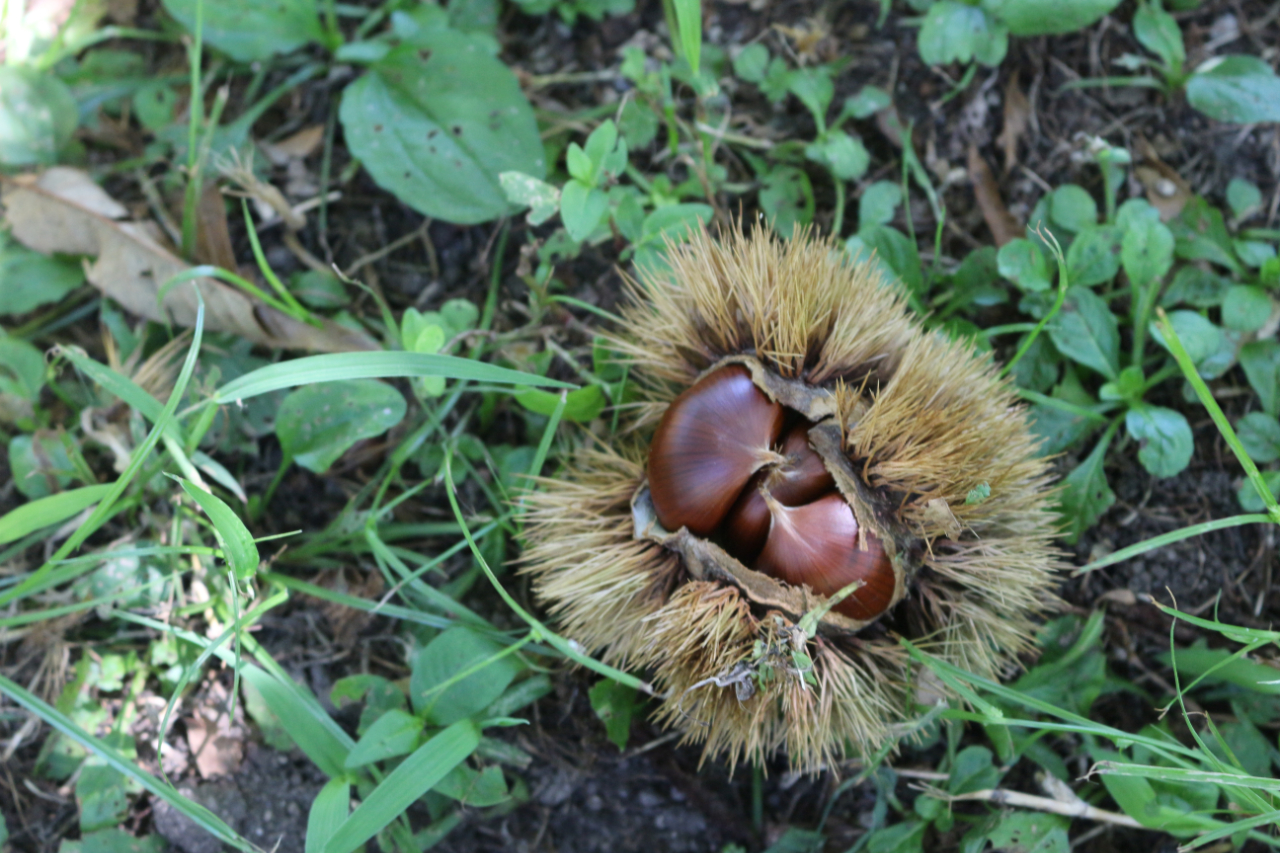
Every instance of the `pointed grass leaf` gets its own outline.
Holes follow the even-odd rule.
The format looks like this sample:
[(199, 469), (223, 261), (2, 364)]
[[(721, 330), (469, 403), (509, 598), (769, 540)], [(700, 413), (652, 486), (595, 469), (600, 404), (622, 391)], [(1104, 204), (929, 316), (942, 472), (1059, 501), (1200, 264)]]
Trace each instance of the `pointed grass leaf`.
[(462, 720), (448, 727), (425, 743), (388, 774), (336, 831), (323, 849), (323, 853), (351, 853), (398, 817), (413, 803), (436, 785), (452, 770), (474, 752), (480, 741), (480, 730), (472, 720)]
[(163, 783), (105, 741), (87, 732), (67, 715), (0, 674), (0, 691), (49, 725), (56, 731), (88, 751), (110, 768), (114, 769), (159, 799), (166, 802), (196, 825), (222, 842), (247, 853), (257, 853), (257, 848), (238, 834), (213, 812), (180, 794), (170, 785)]
[(340, 777), (329, 780), (316, 795), (309, 810), (305, 840), (304, 853), (323, 853), (324, 847), (349, 815), (350, 809), (350, 784), (347, 779)]
[(1117, 321), (1101, 298), (1085, 287), (1071, 286), (1060, 312), (1052, 319), (1047, 328), (1055, 347), (1064, 355), (1100, 373), (1112, 381), (1118, 376), (1119, 336)]
[(162, 0), (165, 9), (189, 31), (194, 32), (199, 4), (203, 5), (203, 40), (239, 62), (251, 62), (290, 52), (312, 41), (321, 41), (323, 37), (315, 0), (273, 0), (266, 2), (250, 0)]
[(397, 352), (361, 352), (312, 356), (281, 362), (257, 369), (227, 383), (216, 391), (212, 402), (222, 405), (285, 388), (361, 378), (424, 377), (437, 376), (448, 378), (507, 384), (552, 387), (572, 389), (570, 384), (529, 373), (496, 366), (470, 359), (436, 354)]
[(345, 763), (346, 768), (353, 769), (392, 757), (408, 754), (418, 745), (418, 740), (423, 728), (423, 720), (398, 708), (387, 711), (369, 726), (348, 754)]
[(1187, 101), (1195, 108), (1209, 117), (1222, 122), (1251, 123), (1280, 121), (1280, 79), (1266, 62), (1255, 56), (1235, 55), (1212, 59), (1204, 63), (1191, 74), (1186, 84)]
[(253, 665), (245, 665), (242, 674), (246, 682), (250, 682), (299, 748), (329, 777), (339, 777), (345, 773), (345, 762), (352, 745), (348, 739), (344, 740), (336, 735), (329, 719), (318, 719), (323, 713), (318, 704), (307, 701), (299, 694), (306, 689), (293, 682), (285, 683), (265, 670)]
[(374, 380), (350, 380), (300, 388), (290, 393), (281, 403), (276, 420), (276, 433), (283, 450), (301, 466), (317, 473), (323, 473), (358, 440), (381, 434), (402, 420), (407, 409), (401, 393), (388, 384)]
[[(502, 645), (466, 626), (457, 626), (440, 634), (418, 652), (413, 661), (409, 697), (415, 708), (430, 721), (439, 725), (448, 725), (477, 714), (498, 699), (522, 668), (521, 664), (510, 656), (500, 656), (506, 650)], [(457, 677), (476, 667), (481, 668), (462, 677)]]
[(1186, 468), (1189, 463), (1194, 447), (1192, 432), (1184, 415), (1171, 409), (1140, 403), (1130, 408), (1126, 415), (1126, 427), (1130, 436), (1142, 444), (1137, 457), (1142, 465), (1154, 476), (1163, 478), (1176, 475)]
[(237, 580), (248, 580), (256, 573), (259, 563), (259, 553), (251, 533), (231, 508), (219, 498), (186, 479), (177, 478), (185, 493), (201, 507), (212, 523), (226, 558)]
[(378, 183), (424, 215), (459, 224), (477, 224), (505, 215), (512, 209), (498, 177), (505, 172), (516, 171), (539, 180), (546, 176), (545, 154), (531, 108), (510, 68), (453, 30), (443, 29), (417, 34), (413, 42), (392, 50), (345, 91), (339, 113), (349, 147)]
[[(562, 415), (565, 419), (578, 423), (587, 423), (599, 416), (607, 402), (599, 385), (589, 385), (566, 394), (566, 404)], [(516, 400), (523, 408), (540, 415), (547, 416), (559, 406), (560, 395), (537, 389), (522, 389), (513, 394)]]
[(62, 492), (28, 502), (0, 516), (0, 545), (15, 541), (39, 530), (62, 522), (96, 503), (112, 489), (110, 483), (83, 487)]

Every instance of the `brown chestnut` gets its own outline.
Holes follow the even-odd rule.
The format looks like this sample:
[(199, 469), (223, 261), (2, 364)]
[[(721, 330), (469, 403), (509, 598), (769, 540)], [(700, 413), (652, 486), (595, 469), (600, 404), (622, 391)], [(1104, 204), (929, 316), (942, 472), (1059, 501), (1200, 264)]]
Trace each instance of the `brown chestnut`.
[(762, 491), (768, 491), (781, 505), (792, 506), (806, 504), (835, 489), (834, 479), (818, 454), (811, 449), (808, 440), (809, 422), (803, 421), (788, 431), (779, 450), (785, 461), (756, 474), (730, 511), (724, 529), (726, 550), (745, 563), (750, 563), (761, 551), (768, 535), (771, 516)]
[(770, 400), (753, 382), (749, 370), (739, 365), (728, 365), (705, 376), (673, 401), (660, 421), (651, 444), (648, 460), (649, 490), (659, 522), (671, 532), (683, 526), (698, 536), (708, 536), (719, 527), (753, 473), (781, 457), (771, 449), (781, 434), (785, 416), (782, 406)]
[(830, 596), (856, 580), (863, 584), (834, 607), (835, 611), (856, 620), (868, 620), (878, 617), (890, 606), (896, 585), (895, 571), (878, 538), (868, 531), (865, 537), (867, 549), (859, 548), (859, 527), (850, 507), (839, 493), (832, 493), (811, 503), (796, 507), (787, 507), (766, 495), (773, 518), (768, 537), (756, 563), (756, 569), (793, 585), (805, 584), (821, 595)]

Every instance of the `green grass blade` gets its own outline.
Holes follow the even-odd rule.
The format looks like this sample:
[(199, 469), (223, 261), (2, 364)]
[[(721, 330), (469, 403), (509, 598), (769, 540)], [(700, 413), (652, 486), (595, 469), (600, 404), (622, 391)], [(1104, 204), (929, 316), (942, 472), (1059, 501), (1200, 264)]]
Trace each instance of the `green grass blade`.
[(344, 778), (334, 778), (329, 781), (316, 796), (309, 811), (305, 842), (304, 853), (323, 853), (324, 847), (348, 818), (350, 810), (350, 783)]
[(185, 479), (175, 477), (186, 494), (199, 505), (208, 516), (220, 540), (224, 554), (237, 580), (248, 580), (256, 573), (260, 560), (258, 550), (251, 534), (239, 517), (218, 497)]
[(0, 545), (15, 541), (36, 531), (65, 521), (100, 500), (111, 491), (111, 485), (104, 484), (78, 488), (34, 500), (20, 506), (0, 517)]
[(1268, 523), (1273, 520), (1268, 516), (1261, 514), (1249, 514), (1229, 517), (1186, 527), (1160, 535), (1120, 550), (1075, 570), (1074, 574), (1079, 575), (1118, 563), (1151, 550), (1185, 539), (1222, 529), (1253, 523)]
[(255, 370), (224, 385), (214, 395), (213, 402), (220, 405), (246, 399), (276, 390), (315, 383), (364, 378), (422, 377), (435, 376), (524, 386), (528, 385), (572, 389), (577, 386), (536, 375), (463, 358), (434, 354), (399, 352), (357, 352), (313, 356), (290, 360)]
[(217, 816), (204, 807), (193, 802), (137, 766), (113, 748), (96, 737), (86, 732), (66, 715), (0, 674), (0, 692), (9, 696), (18, 704), (39, 717), (60, 733), (78, 743), (103, 760), (106, 764), (140, 785), (152, 794), (168, 803), (179, 812), (221, 841), (247, 853), (257, 853), (257, 848), (238, 834)]
[(443, 630), (455, 624), (455, 620), (392, 604), (381, 604), (322, 587), (282, 574), (265, 572), (259, 575), (261, 580), (304, 593), (310, 596), (367, 612), (383, 615), (409, 622)]
[(699, 0), (673, 0), (679, 32), (681, 50), (693, 74), (698, 75), (700, 67), (700, 53), (702, 38), (701, 5)]
[(289, 684), (282, 684), (278, 679), (256, 666), (250, 665), (244, 667), (243, 677), (256, 688), (288, 733), (303, 752), (325, 773), (331, 777), (342, 775), (350, 745), (342, 743), (332, 735), (328, 727), (316, 719), (309, 704), (299, 700), (296, 694), (302, 688), (290, 679)]
[(1236, 456), (1249, 479), (1266, 504), (1270, 520), (1280, 523), (1280, 506), (1253, 461), (1248, 455), (1238, 437), (1179, 340), (1163, 309), (1157, 309), (1158, 319), (1157, 323), (1161, 336), (1201, 403), (1206, 409), (1228, 445)]
[(324, 847), (324, 853), (350, 853), (387, 826), (473, 752), (480, 743), (481, 731), (472, 720), (462, 720), (448, 727), (422, 745), (391, 772), (343, 823)]
[(42, 567), (15, 587), (0, 595), (0, 606), (29, 594), (31, 589), (42, 581), (56, 563), (69, 555), (110, 518), (115, 509), (115, 504), (145, 464), (148, 456), (168, 428), (193, 373), (202, 340), (204, 317), (204, 303), (197, 290), (199, 301), (191, 345), (173, 389), (158, 419), (146, 437), (132, 452), (129, 464), (117, 480), (111, 484), (92, 514), (64, 543)]

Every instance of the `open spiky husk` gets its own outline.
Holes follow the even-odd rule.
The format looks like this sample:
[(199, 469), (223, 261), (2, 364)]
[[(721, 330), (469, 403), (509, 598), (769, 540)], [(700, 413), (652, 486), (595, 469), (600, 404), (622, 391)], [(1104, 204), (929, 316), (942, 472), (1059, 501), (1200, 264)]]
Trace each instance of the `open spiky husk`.
[[(704, 231), (670, 252), (670, 271), (631, 287), (631, 303), (612, 344), (628, 362), (644, 401), (626, 413), (626, 437), (611, 446), (598, 442), (572, 459), (525, 504), (528, 544), (522, 563), (563, 632), (611, 664), (648, 671), (665, 694), (656, 717), (704, 746), (704, 756), (723, 755), (733, 764), (785, 751), (793, 767), (812, 770), (840, 756), (873, 752), (913, 720), (918, 688), (897, 638), (904, 635), (932, 654), (985, 677), (997, 676), (1029, 648), (1035, 618), (1056, 605), (1055, 516), (1050, 508), (1048, 475), (1011, 388), (972, 348), (924, 330), (873, 265), (853, 262), (834, 244), (800, 235), (785, 242), (759, 229), (714, 240)], [(878, 622), (852, 636), (817, 635), (805, 648), (813, 662), (812, 680), (786, 672), (785, 651), (799, 645), (791, 622), (752, 604), (737, 586), (690, 577), (678, 555), (634, 534), (630, 503), (644, 480), (645, 438), (670, 401), (710, 366), (735, 355), (750, 355), (778, 375), (828, 389), (835, 402), (848, 461), (880, 508), (893, 517), (886, 534), (913, 545), (916, 556), (907, 597)], [(991, 496), (976, 504), (965, 503), (971, 490), (986, 482)], [(765, 665), (774, 677), (746, 679)]]

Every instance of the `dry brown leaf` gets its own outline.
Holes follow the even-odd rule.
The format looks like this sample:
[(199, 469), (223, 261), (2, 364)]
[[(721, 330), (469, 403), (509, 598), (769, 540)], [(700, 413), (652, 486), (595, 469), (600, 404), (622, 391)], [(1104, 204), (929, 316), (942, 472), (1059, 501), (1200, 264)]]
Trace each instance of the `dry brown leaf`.
[(195, 255), (199, 262), (218, 266), (235, 273), (240, 274), (236, 261), (227, 219), (226, 211), (221, 192), (214, 182), (208, 182), (203, 189), (197, 208), (197, 229)]
[(1004, 204), (1000, 191), (989, 167), (979, 152), (976, 145), (970, 144), (968, 151), (968, 170), (978, 205), (998, 247), (1022, 236), (1023, 230)]
[(323, 140), (324, 132), (324, 124), (317, 124), (307, 127), (277, 142), (260, 142), (261, 148), (273, 165), (282, 166), (292, 159), (302, 159), (308, 157), (318, 149)]
[[(0, 179), (3, 192), (0, 196), (15, 239), (39, 252), (97, 256), (85, 275), (91, 283), (132, 313), (154, 320), (188, 326), (194, 325), (198, 302), (192, 287), (185, 285), (170, 288), (161, 306), (156, 303), (160, 287), (172, 277), (190, 268), (168, 245), (153, 222), (123, 221), (127, 211), (93, 182), (88, 173), (59, 166), (40, 174)], [(376, 344), (364, 335), (326, 320), (317, 328), (282, 313), (215, 279), (198, 279), (198, 286), (205, 305), (205, 329), (238, 335), (268, 347), (333, 352), (376, 349)]]
[(1167, 222), (1178, 216), (1193, 195), (1190, 186), (1177, 171), (1163, 161), (1152, 144), (1145, 137), (1138, 136), (1135, 147), (1141, 162), (1134, 168), (1134, 175), (1143, 186), (1149, 202), (1158, 210), (1162, 221)]
[(202, 692), (203, 704), (195, 709), (194, 713), (184, 720), (188, 747), (201, 777), (208, 778), (232, 774), (238, 770), (244, 756), (244, 741), (247, 733), (244, 727), (242, 705), (236, 704), (234, 720), (229, 718), (226, 710), (230, 705), (226, 688), (218, 681), (210, 680), (207, 690)]
[(1004, 150), (1004, 170), (1007, 175), (1018, 162), (1017, 146), (1022, 136), (1029, 126), (1031, 117), (1031, 104), (1020, 88), (1018, 71), (1014, 71), (1005, 87), (1004, 98), (1004, 122), (1002, 130), (996, 141)]

